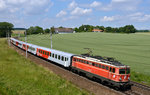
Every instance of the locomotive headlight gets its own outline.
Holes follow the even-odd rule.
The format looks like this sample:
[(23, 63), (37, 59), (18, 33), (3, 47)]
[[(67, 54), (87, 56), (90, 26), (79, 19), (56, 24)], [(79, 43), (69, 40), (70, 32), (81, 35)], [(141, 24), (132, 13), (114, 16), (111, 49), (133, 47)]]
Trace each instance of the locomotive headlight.
[(130, 77), (128, 77), (128, 80), (130, 80)]
[(119, 80), (121, 81), (122, 79), (120, 76)]
[(124, 76), (124, 78), (125, 80), (127, 76)]

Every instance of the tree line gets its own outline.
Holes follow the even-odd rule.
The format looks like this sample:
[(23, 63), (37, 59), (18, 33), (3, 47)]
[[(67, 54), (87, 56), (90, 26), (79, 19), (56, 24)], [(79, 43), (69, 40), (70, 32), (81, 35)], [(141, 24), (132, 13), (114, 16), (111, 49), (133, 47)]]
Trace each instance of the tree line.
[(74, 30), (77, 32), (92, 32), (93, 29), (99, 29), (103, 31), (103, 32), (112, 33), (133, 33), (137, 32), (136, 28), (132, 25), (127, 25), (123, 27), (116, 28), (110, 27), (99, 26), (85, 25), (81, 25), (78, 29), (77, 26)]
[[(99, 26), (87, 25), (82, 25), (79, 27), (74, 28), (74, 31), (79, 32), (92, 32), (93, 29), (99, 29), (103, 31), (103, 32), (110, 33), (128, 33), (143, 32), (150, 32), (149, 30), (136, 30), (136, 28), (132, 25), (126, 25), (123, 27), (116, 28), (110, 27)], [(54, 27), (54, 26), (50, 28), (43, 29), (42, 27), (38, 26), (34, 26), (29, 27), (27, 30), (26, 28), (27, 34), (27, 35), (36, 34), (41, 34), (50, 33), (50, 30), (53, 34), (55, 32)], [(10, 31), (14, 29), (14, 25), (12, 23), (6, 22), (0, 22), (0, 37), (6, 37), (7, 33), (11, 34), (12, 32)], [(63, 28), (61, 25), (59, 28)]]

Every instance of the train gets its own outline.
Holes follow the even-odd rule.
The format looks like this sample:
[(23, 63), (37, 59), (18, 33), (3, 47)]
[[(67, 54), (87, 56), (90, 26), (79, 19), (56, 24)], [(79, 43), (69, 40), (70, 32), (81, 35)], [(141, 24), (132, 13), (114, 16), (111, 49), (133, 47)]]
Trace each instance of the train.
[(14, 38), (10, 38), (10, 42), (14, 45), (24, 50), (26, 50), (34, 55), (41, 57), (50, 61), (56, 63), (65, 68), (66, 68), (71, 71), (76, 73), (81, 74), (88, 77), (89, 78), (91, 78), (99, 82), (110, 86), (119, 89), (124, 89), (129, 88), (131, 87), (130, 78), (130, 66), (129, 66), (122, 64), (118, 61), (113, 58), (107, 57), (96, 56), (92, 56), (85, 54), (83, 54), (79, 55), (65, 52), (58, 50), (48, 48), (32, 44), (24, 42)]

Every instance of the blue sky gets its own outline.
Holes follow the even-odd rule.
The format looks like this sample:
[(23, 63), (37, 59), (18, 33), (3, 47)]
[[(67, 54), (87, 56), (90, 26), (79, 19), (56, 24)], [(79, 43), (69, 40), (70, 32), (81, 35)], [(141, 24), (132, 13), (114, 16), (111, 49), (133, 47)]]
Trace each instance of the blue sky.
[(0, 0), (0, 22), (6, 21), (9, 22), (13, 23), (15, 27), (23, 27), (28, 28), (31, 26), (40, 26), (44, 28), (48, 28), (52, 26), (59, 27), (59, 26), (70, 27), (78, 27), (83, 24), (98, 25), (102, 25), (106, 27), (108, 26), (115, 27), (120, 27), (126, 25), (132, 24), (133, 25), (138, 29), (150, 29), (150, 9), (149, 4), (150, 6), (150, 0)]

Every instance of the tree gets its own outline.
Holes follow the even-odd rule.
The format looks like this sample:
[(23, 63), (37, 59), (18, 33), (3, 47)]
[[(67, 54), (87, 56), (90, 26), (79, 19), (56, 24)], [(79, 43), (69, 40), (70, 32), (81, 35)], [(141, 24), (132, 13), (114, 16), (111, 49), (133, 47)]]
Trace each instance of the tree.
[(49, 30), (48, 28), (43, 31), (46, 33), (50, 33), (50, 28)]
[(32, 25), (31, 27), (27, 29), (27, 35), (34, 34), (44, 33), (43, 28), (38, 26), (33, 27)]
[(111, 32), (109, 33), (113, 32), (113, 29), (110, 27), (106, 27), (105, 30), (105, 32)]
[(50, 30), (52, 33), (55, 33), (55, 29), (53, 25)]
[(6, 22), (0, 22), (0, 37), (6, 37), (6, 32), (10, 34), (11, 36), (11, 30), (13, 29), (14, 25), (12, 23)]
[(134, 27), (133, 25), (127, 25), (125, 26), (124, 27), (125, 30), (124, 33), (135, 33), (137, 31)]

